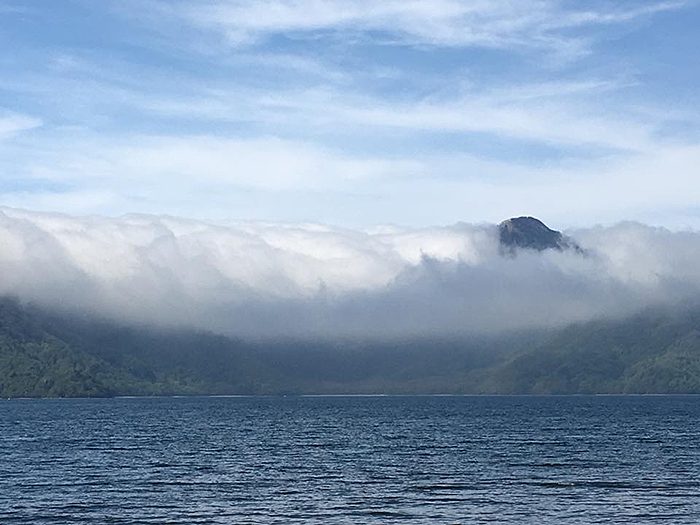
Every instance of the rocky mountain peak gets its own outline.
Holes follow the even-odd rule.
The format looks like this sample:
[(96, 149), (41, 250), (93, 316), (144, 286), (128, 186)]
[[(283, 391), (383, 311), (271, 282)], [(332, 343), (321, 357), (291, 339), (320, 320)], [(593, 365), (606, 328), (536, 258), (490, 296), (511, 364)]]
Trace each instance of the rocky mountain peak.
[(561, 251), (567, 249), (573, 249), (577, 251), (583, 251), (576, 243), (558, 231), (549, 228), (537, 218), (526, 216), (507, 219), (498, 225), (500, 244), (505, 251), (513, 254), (518, 249), (531, 249), (539, 251), (550, 249)]

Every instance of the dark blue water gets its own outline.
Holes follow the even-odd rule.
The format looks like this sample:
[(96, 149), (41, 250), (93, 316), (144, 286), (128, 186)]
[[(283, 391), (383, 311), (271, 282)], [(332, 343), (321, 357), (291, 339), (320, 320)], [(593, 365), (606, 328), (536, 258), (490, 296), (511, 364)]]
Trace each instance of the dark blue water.
[(700, 524), (700, 397), (375, 397), (289, 398), (179, 398), (88, 400), (0, 400), (0, 521), (3, 525), (31, 523), (101, 523), (124, 524), (161, 523), (307, 523), (311, 524), (358, 523), (649, 523)]

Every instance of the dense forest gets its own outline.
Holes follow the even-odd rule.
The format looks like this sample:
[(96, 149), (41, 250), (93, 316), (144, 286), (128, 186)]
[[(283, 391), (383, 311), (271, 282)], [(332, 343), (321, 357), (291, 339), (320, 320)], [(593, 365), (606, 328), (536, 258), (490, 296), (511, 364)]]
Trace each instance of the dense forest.
[(513, 394), (637, 393), (700, 393), (700, 309), (649, 311), (628, 319), (590, 322), (555, 331), (512, 334), (499, 337), (378, 341), (345, 340), (330, 342), (287, 340), (250, 342), (207, 333), (129, 326), (81, 315), (56, 314), (7, 298), (0, 300), (0, 396), (5, 397), (58, 397), (134, 395), (256, 394), (428, 393)]

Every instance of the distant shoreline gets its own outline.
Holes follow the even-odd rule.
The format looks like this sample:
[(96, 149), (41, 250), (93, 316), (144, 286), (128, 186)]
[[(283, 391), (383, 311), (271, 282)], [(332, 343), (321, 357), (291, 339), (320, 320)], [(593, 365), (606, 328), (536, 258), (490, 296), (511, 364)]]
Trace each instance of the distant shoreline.
[(139, 400), (146, 399), (205, 399), (228, 398), (259, 398), (264, 399), (297, 398), (414, 398), (418, 397), (429, 398), (577, 398), (588, 397), (592, 398), (603, 397), (700, 397), (700, 393), (630, 393), (544, 394), (442, 394), (438, 393), (432, 394), (354, 394), (226, 394), (170, 395), (145, 395), (141, 396), (135, 395), (97, 396), (55, 397), (11, 397), (1, 398), (0, 401), (73, 400), (114, 400), (135, 399)]

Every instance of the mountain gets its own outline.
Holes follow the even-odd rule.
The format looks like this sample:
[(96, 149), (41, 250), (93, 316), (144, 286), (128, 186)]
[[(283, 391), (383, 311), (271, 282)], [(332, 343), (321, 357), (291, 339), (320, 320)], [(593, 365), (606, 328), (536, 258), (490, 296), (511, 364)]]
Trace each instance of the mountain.
[(126, 325), (85, 316), (58, 314), (5, 298), (0, 300), (0, 397), (44, 397), (150, 395), (329, 393), (395, 393), (436, 392), (457, 381), (467, 371), (495, 364), (497, 355), (512, 346), (508, 343), (500, 348), (486, 340), (416, 340), (396, 342), (358, 341), (337, 342), (292, 340), (258, 342), (244, 341), (203, 332)]
[(539, 251), (550, 249), (561, 251), (567, 249), (572, 249), (581, 252), (581, 248), (572, 240), (558, 231), (550, 229), (541, 221), (533, 217), (524, 216), (507, 219), (498, 225), (500, 245), (505, 252), (513, 254), (519, 249), (529, 249)]
[(655, 393), (700, 393), (700, 309), (696, 307), (687, 309), (651, 310), (623, 320), (602, 320), (573, 325), (554, 332), (526, 350), (515, 353), (491, 369), (482, 371), (478, 391), (483, 393), (530, 394)]
[(238, 341), (211, 334), (173, 330), (167, 332), (153, 328), (126, 326), (85, 316), (58, 314), (22, 304), (14, 299), (0, 299), (0, 397), (51, 397), (223, 393), (238, 391), (257, 393), (257, 385), (248, 383), (261, 376), (254, 359)]
[(316, 341), (284, 340), (261, 342), (244, 341), (201, 332), (128, 326), (84, 316), (58, 314), (20, 303), (11, 299), (0, 299), (0, 397), (53, 397), (142, 395), (247, 394), (314, 394), (375, 393), (408, 394), (441, 393), (522, 394), (639, 393), (700, 393), (700, 308), (649, 311), (627, 319), (589, 322), (551, 331), (529, 332), (489, 338), (440, 339), (436, 337), (403, 341)]

